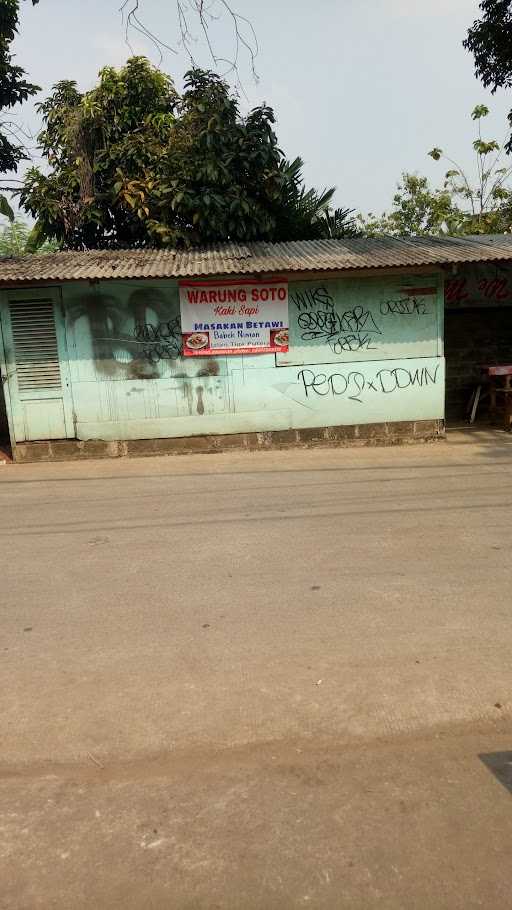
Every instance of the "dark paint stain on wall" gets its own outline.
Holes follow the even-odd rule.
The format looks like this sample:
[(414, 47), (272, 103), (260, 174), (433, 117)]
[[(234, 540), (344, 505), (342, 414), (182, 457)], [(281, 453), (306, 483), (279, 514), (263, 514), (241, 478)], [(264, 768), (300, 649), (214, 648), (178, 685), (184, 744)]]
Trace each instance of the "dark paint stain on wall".
[(193, 399), (192, 386), (189, 381), (183, 381), (182, 392), (184, 397), (187, 401), (188, 411), (191, 416), (193, 412)]
[(160, 376), (159, 364), (163, 361), (175, 361), (181, 356), (181, 325), (175, 302), (159, 288), (149, 287), (135, 289), (126, 299), (102, 292), (89, 292), (69, 307), (69, 318), (72, 325), (82, 318), (87, 320), (91, 336), (95, 366), (98, 373), (109, 378), (155, 379)]
[(197, 377), (214, 376), (218, 376), (220, 369), (218, 361), (209, 358), (205, 366), (201, 367), (197, 374)]
[(196, 390), (197, 396), (197, 412), (199, 415), (203, 415), (205, 410), (203, 399), (203, 391), (204, 391), (202, 386), (197, 386)]

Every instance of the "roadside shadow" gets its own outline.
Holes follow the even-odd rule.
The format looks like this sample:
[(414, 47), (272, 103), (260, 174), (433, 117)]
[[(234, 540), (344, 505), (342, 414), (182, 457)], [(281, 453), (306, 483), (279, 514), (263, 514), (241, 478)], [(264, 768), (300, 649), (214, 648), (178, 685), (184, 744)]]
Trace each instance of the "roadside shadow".
[(504, 429), (493, 426), (480, 425), (472, 426), (456, 424), (449, 424), (446, 429), (446, 437), (447, 445), (452, 449), (456, 448), (463, 452), (465, 446), (469, 444), (474, 447), (478, 446), (478, 457), (488, 460), (509, 460), (512, 456), (512, 434)]
[(506, 789), (512, 794), (512, 751), (497, 752), (478, 755), (480, 759), (487, 768)]

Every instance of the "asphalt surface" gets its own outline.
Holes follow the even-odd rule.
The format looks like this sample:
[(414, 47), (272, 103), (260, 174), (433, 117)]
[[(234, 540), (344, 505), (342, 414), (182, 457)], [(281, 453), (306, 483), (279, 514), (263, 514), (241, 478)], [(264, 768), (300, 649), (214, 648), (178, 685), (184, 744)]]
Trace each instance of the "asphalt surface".
[(454, 435), (449, 443), (388, 449), (314, 450), (0, 467), (2, 594), (0, 605), (0, 908), (10, 910), (41, 908), (135, 908), (438, 907), (455, 908), (508, 906), (511, 891), (512, 779), (512, 644), (509, 543), (512, 526), (512, 438), (492, 434)]

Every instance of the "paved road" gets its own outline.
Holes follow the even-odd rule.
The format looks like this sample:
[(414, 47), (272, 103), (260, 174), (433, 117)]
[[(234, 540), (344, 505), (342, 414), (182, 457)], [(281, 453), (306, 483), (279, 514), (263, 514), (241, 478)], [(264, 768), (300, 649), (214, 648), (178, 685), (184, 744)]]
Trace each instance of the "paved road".
[(512, 451), (509, 436), (491, 436), (422, 447), (239, 454), (0, 468), (2, 569), (0, 696), (0, 854), (7, 872), (0, 890), (1, 910), (82, 908), (345, 907), (494, 907), (508, 903), (511, 884), (512, 796), (497, 778), (510, 772), (512, 698), (509, 541), (512, 530)]

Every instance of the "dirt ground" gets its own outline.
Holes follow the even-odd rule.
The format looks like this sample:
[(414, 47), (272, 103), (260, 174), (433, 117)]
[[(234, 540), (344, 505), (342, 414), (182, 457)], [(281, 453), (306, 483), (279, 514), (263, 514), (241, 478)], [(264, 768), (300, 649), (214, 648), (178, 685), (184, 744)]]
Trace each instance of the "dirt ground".
[(509, 540), (512, 529), (512, 436), (478, 431), (451, 435), (448, 443), (387, 449), (293, 451), (0, 467), (2, 566), (0, 696), (0, 907), (4, 910), (112, 908), (340, 908), (507, 907), (512, 883), (512, 685)]

